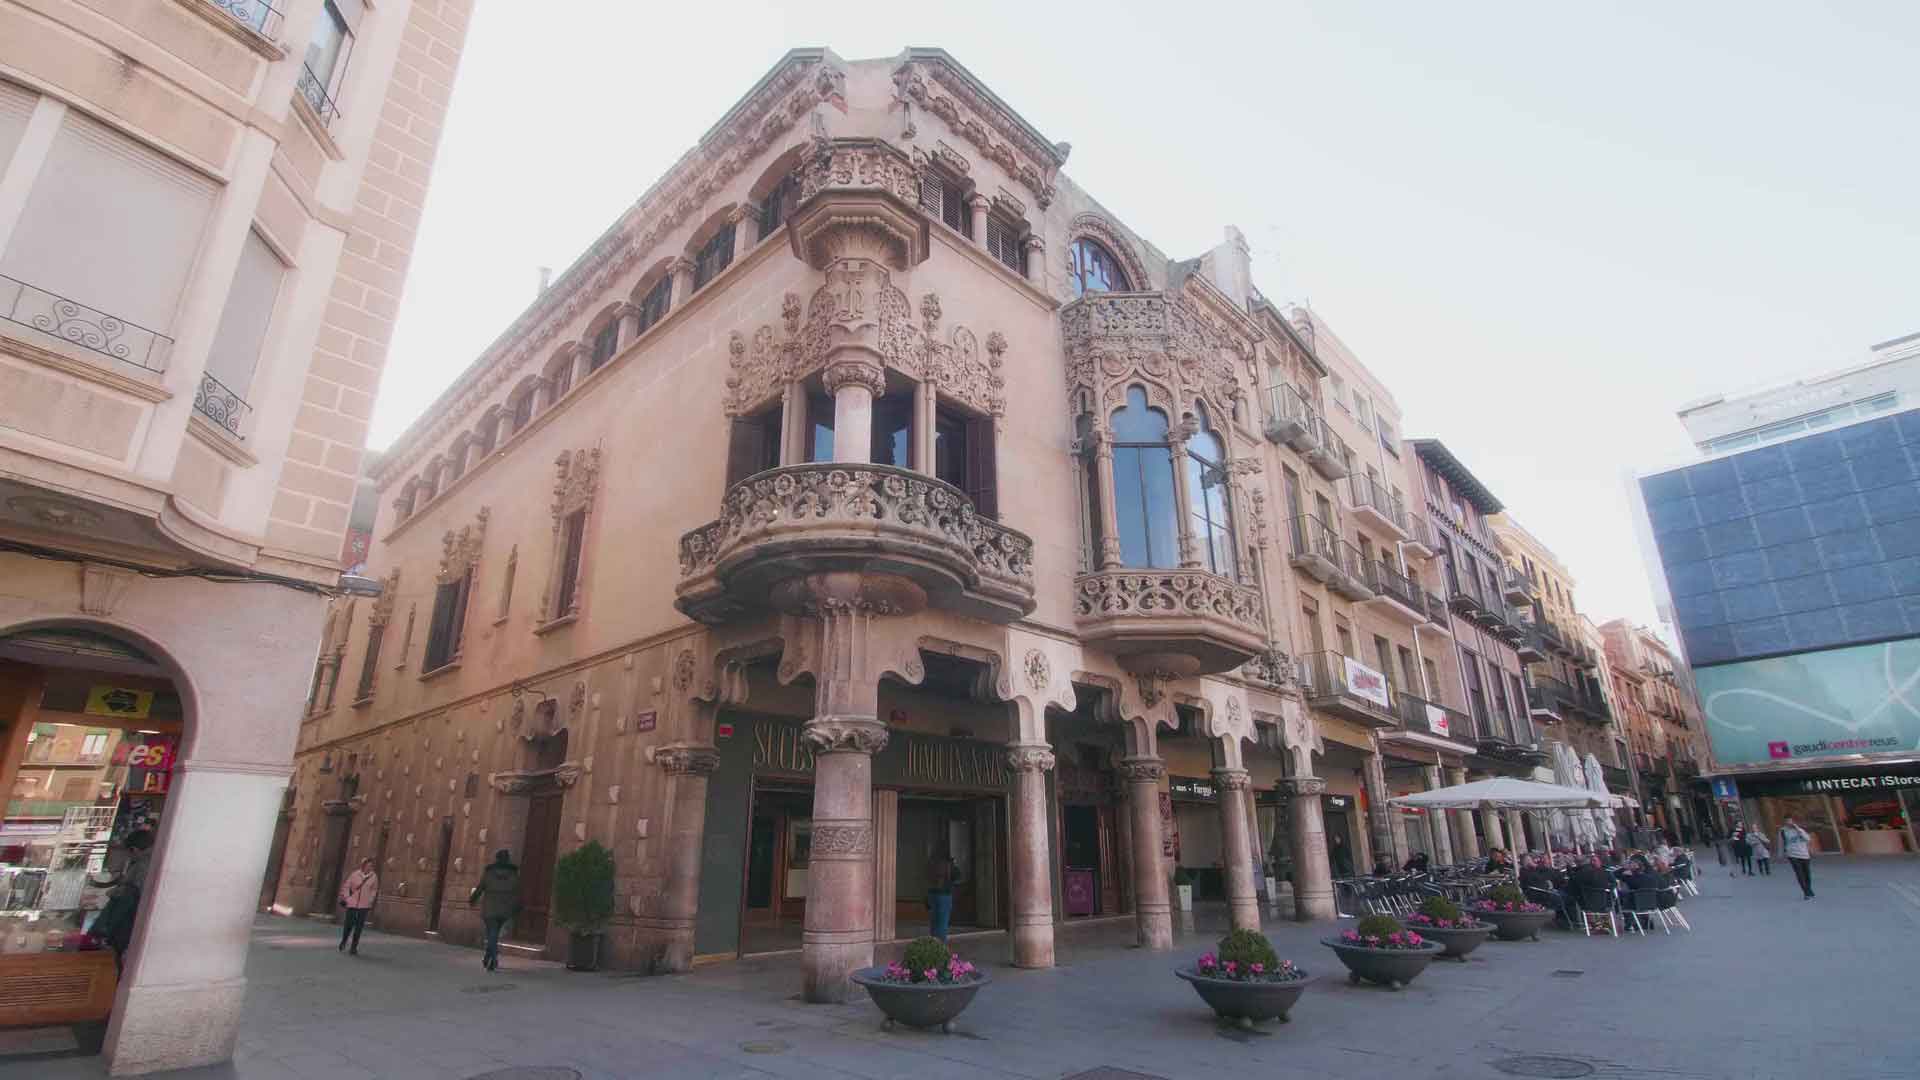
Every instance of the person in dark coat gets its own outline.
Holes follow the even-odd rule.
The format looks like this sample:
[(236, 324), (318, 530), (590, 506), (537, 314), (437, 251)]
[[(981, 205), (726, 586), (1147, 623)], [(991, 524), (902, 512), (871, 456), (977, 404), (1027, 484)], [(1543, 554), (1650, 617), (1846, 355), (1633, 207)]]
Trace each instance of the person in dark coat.
[(480, 881), (470, 893), (469, 903), (480, 903), (485, 932), (485, 949), (483, 955), (483, 967), (489, 971), (497, 970), (500, 938), (505, 925), (519, 910), (520, 874), (507, 849), (500, 849), (492, 862), (483, 870)]
[(129, 855), (118, 880), (101, 912), (91, 927), (91, 934), (104, 942), (114, 951), (117, 974), (124, 975), (124, 956), (130, 944), (150, 867), (153, 832), (145, 829), (129, 833), (124, 842)]
[(1597, 897), (1590, 901), (1587, 894), (1593, 892), (1612, 894), (1615, 889), (1614, 880), (1602, 865), (1600, 856), (1590, 856), (1587, 862), (1575, 869), (1570, 876), (1569, 885), (1580, 906), (1588, 910), (1602, 910), (1587, 906), (1593, 902), (1599, 902)]
[(1405, 872), (1426, 873), (1430, 870), (1430, 858), (1425, 851), (1416, 851), (1406, 860), (1401, 869)]
[(1735, 831), (1731, 844), (1732, 852), (1738, 865), (1745, 876), (1754, 876), (1752, 861), (1753, 849), (1745, 828)]

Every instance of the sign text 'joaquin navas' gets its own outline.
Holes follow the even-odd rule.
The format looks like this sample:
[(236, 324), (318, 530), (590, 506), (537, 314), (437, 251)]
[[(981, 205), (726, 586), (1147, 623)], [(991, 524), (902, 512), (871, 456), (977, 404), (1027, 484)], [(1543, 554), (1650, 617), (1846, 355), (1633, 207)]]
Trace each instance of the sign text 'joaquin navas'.
[[(971, 739), (945, 738), (895, 730), (884, 748), (874, 756), (874, 782), (890, 785), (1000, 790), (1006, 786), (1004, 747)], [(803, 723), (760, 718), (752, 727), (752, 766), (756, 772), (811, 775), (816, 767), (815, 750), (803, 739)]]

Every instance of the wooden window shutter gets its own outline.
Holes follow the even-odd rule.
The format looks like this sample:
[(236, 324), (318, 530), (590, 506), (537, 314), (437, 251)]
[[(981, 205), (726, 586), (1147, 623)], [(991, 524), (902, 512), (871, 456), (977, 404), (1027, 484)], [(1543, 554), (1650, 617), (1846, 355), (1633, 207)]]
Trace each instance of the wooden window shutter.
[(930, 171), (923, 171), (920, 177), (920, 196), (921, 206), (934, 216), (944, 216), (943, 201), (945, 193), (945, 184), (939, 175)]
[(767, 453), (767, 428), (760, 418), (736, 418), (731, 423), (726, 485), (729, 489), (763, 469)]
[(994, 422), (991, 417), (969, 420), (967, 435), (966, 494), (973, 503), (977, 513), (989, 518), (998, 519), (997, 484)]

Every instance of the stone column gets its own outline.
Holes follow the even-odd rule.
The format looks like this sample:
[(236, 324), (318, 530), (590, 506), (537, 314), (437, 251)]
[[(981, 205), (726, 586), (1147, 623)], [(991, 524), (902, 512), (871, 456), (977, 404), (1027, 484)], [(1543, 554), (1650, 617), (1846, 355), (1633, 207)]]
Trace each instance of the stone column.
[(872, 402), (884, 392), (884, 371), (877, 363), (855, 356), (832, 363), (823, 374), (823, 386), (833, 398), (835, 407), (834, 458), (835, 463), (869, 463), (872, 449)]
[(1024, 258), (1022, 275), (1030, 280), (1035, 276), (1036, 267), (1042, 264), (1044, 256), (1044, 242), (1038, 234), (1029, 233), (1023, 240), (1022, 245)]
[(1314, 777), (1297, 777), (1281, 781), (1281, 787), (1290, 800), (1289, 817), (1293, 855), (1293, 871), (1296, 920), (1304, 921), (1335, 918), (1336, 912), (1323, 813), (1322, 797), (1326, 789), (1326, 780)]
[[(1455, 860), (1455, 849), (1450, 834), (1447, 811), (1429, 811), (1427, 815), (1430, 833), (1436, 849), (1432, 854), (1435, 861), (1441, 865), (1451, 865)], [(1445, 786), (1441, 776), (1440, 766), (1426, 766), (1424, 773), (1427, 791), (1433, 791)]]
[(1087, 438), (1091, 446), (1096, 477), (1097, 497), (1091, 510), (1098, 520), (1101, 546), (1097, 556), (1099, 569), (1105, 570), (1120, 567), (1122, 556), (1114, 512), (1115, 484), (1112, 437), (1111, 431), (1101, 419), (1096, 418)]
[(1054, 929), (1046, 790), (1046, 775), (1055, 765), (1053, 750), (1047, 745), (1016, 744), (1007, 746), (1006, 755), (1012, 783), (1009, 811), (1011, 841), (1010, 872), (1012, 963), (1021, 968), (1045, 968), (1054, 966)]
[(1488, 808), (1479, 811), (1481, 819), (1481, 830), (1484, 834), (1489, 849), (1507, 847), (1500, 813)]
[(914, 385), (914, 425), (912, 435), (912, 468), (916, 471), (931, 476), (936, 473), (937, 393), (930, 381), (923, 379)]
[(1120, 768), (1126, 783), (1132, 831), (1135, 904), (1138, 947), (1164, 952), (1172, 948), (1172, 931), (1168, 873), (1162, 849), (1162, 831), (1159, 810), (1159, 783), (1166, 771), (1159, 757), (1130, 756), (1122, 759)]
[(1522, 811), (1508, 810), (1504, 812), (1509, 851), (1516, 854), (1527, 849), (1530, 845)]
[(125, 1075), (211, 1064), (231, 1058), (236, 1042), (247, 984), (245, 970), (251, 928), (275, 822), (290, 770), (261, 764), (189, 760), (177, 766), (152, 865), (104, 1042), (109, 1073)]
[(782, 432), (780, 465), (786, 466), (804, 463), (808, 455), (810, 433), (807, 429), (807, 396), (798, 383), (788, 383), (782, 393)]
[(673, 259), (668, 267), (672, 280), (670, 307), (677, 308), (684, 304), (693, 294), (695, 266), (694, 262), (683, 255)]
[(977, 244), (984, 246), (986, 242), (987, 214), (992, 201), (984, 195), (974, 194), (967, 201), (970, 212), (971, 239)]
[(1177, 422), (1171, 429), (1168, 436), (1173, 472), (1173, 482), (1180, 567), (1187, 569), (1199, 569), (1202, 565), (1198, 544), (1192, 530), (1190, 507), (1192, 503), (1186, 466), (1187, 460), (1186, 446), (1188, 438), (1197, 431), (1197, 420)]
[(872, 816), (874, 831), (874, 939), (877, 944), (891, 942), (897, 934), (898, 828), (898, 790), (874, 790), (872, 797)]
[(619, 328), (617, 336), (616, 351), (623, 349), (637, 337), (639, 332), (639, 311), (631, 304), (626, 304), (618, 318)]
[[(1372, 857), (1376, 861), (1385, 856), (1396, 869), (1405, 861), (1404, 839), (1396, 837), (1389, 806), (1381, 758), (1377, 751), (1366, 756), (1363, 773), (1368, 799), (1368, 823), (1372, 846)], [(1362, 869), (1366, 872), (1373, 870), (1370, 866)]]
[(710, 745), (674, 744), (655, 749), (654, 761), (668, 773), (671, 822), (668, 845), (667, 881), (661, 899), (661, 912), (667, 935), (664, 964), (668, 971), (679, 972), (691, 971), (695, 947), (695, 920), (698, 909), (698, 887), (703, 846), (708, 778), (719, 766), (718, 750)]
[(1218, 794), (1218, 805), (1222, 823), (1224, 876), (1232, 928), (1260, 930), (1260, 920), (1256, 886), (1253, 880), (1252, 854), (1245, 797), (1250, 785), (1249, 772), (1241, 768), (1213, 768), (1212, 773)]
[[(1452, 822), (1451, 834), (1453, 839), (1456, 858), (1460, 860), (1471, 860), (1479, 857), (1480, 852), (1471, 810), (1457, 810), (1448, 812)], [(1457, 786), (1466, 783), (1466, 770), (1462, 768), (1447, 768), (1445, 771), (1447, 786)]]
[(731, 219), (734, 230), (734, 256), (736, 260), (751, 250), (758, 241), (758, 231), (759, 209), (751, 204), (743, 202), (733, 210)]

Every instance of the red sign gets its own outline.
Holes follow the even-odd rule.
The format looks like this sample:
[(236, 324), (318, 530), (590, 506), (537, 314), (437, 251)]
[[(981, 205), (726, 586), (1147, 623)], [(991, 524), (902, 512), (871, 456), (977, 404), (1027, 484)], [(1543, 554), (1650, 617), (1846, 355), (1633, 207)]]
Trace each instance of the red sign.
[(129, 795), (166, 794), (177, 751), (177, 740), (173, 735), (128, 735), (116, 746), (112, 759), (113, 764), (127, 768), (122, 791)]

